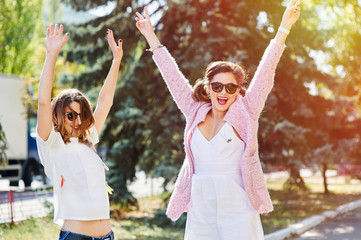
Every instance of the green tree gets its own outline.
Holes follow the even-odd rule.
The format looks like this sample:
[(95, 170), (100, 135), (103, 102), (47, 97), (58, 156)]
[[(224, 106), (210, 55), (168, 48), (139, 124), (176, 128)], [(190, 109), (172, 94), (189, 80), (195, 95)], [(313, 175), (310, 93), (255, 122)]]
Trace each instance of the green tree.
[(28, 108), (28, 114), (33, 116), (37, 103), (37, 96), (33, 94), (31, 89), (36, 89), (38, 84), (38, 78), (40, 75), (44, 52), (44, 48), (41, 42), (43, 24), (42, 15), (42, 0), (0, 0), (0, 57), (0, 72), (3, 73), (18, 75), (26, 79), (30, 91), (24, 97), (24, 103)]
[(41, 14), (42, 10), (42, 0), (1, 0), (0, 19), (0, 72), (19, 75), (28, 77), (33, 76), (34, 72), (38, 66), (34, 64), (36, 62), (36, 51), (39, 44), (39, 33), (42, 22)]

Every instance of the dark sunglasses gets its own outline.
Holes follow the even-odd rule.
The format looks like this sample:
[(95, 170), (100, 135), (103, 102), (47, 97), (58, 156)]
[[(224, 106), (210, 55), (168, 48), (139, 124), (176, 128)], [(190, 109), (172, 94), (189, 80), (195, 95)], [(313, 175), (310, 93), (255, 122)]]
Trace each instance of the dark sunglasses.
[(223, 84), (219, 82), (214, 82), (210, 83), (212, 90), (213, 91), (217, 93), (221, 92), (225, 86), (225, 88), (227, 93), (232, 94), (234, 94), (237, 90), (239, 88), (238, 85), (232, 83), (224, 84)]
[(69, 121), (74, 121), (78, 118), (77, 117), (81, 115), (81, 114), (74, 111), (71, 111), (64, 114), (67, 116), (67, 117)]

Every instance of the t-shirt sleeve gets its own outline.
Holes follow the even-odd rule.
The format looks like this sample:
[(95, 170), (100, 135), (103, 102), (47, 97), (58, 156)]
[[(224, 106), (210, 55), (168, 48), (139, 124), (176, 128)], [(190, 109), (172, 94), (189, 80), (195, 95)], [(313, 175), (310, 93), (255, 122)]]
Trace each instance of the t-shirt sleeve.
[(51, 131), (47, 140), (45, 141), (39, 136), (38, 131), (38, 127), (37, 125), (36, 137), (37, 143), (41, 145), (42, 146), (51, 148), (55, 146), (57, 137), (57, 134), (54, 129), (54, 127), (53, 125)]
[(58, 140), (59, 142), (59, 136), (61, 141), (62, 140), (60, 134), (60, 133), (55, 132), (54, 127), (52, 127), (51, 131), (47, 140), (45, 141), (39, 136), (38, 131), (38, 125), (37, 127), (36, 136), (37, 148), (41, 163), (44, 167), (45, 172), (51, 181), (53, 181), (53, 168), (54, 164), (53, 162), (54, 160), (51, 154), (52, 149), (56, 147)]
[(96, 129), (94, 125), (90, 130), (90, 133), (88, 137), (87, 136), (88, 141), (92, 143), (94, 145), (98, 143), (99, 141), (99, 137)]

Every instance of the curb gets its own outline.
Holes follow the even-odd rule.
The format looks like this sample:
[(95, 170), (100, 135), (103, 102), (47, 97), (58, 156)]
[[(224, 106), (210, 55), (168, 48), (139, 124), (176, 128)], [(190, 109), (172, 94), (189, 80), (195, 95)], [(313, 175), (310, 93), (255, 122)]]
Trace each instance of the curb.
[(357, 201), (352, 202), (339, 206), (336, 210), (332, 211), (324, 211), (322, 214), (313, 216), (303, 220), (297, 223), (293, 224), (288, 227), (269, 234), (265, 235), (265, 240), (283, 240), (289, 237), (293, 234), (297, 234), (299, 235), (314, 227), (318, 225), (324, 221), (330, 219), (332, 219), (341, 214), (351, 211), (360, 207), (361, 207), (361, 200), (357, 200)]

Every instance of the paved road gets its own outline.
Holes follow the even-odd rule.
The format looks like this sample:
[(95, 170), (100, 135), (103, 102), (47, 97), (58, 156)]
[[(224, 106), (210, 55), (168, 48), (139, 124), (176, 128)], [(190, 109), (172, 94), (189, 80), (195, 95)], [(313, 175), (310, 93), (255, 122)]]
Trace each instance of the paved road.
[(331, 220), (329, 220), (306, 232), (297, 238), (293, 238), (292, 240), (321, 240), (325, 239), (330, 240), (361, 240), (361, 207), (353, 211), (343, 214)]

